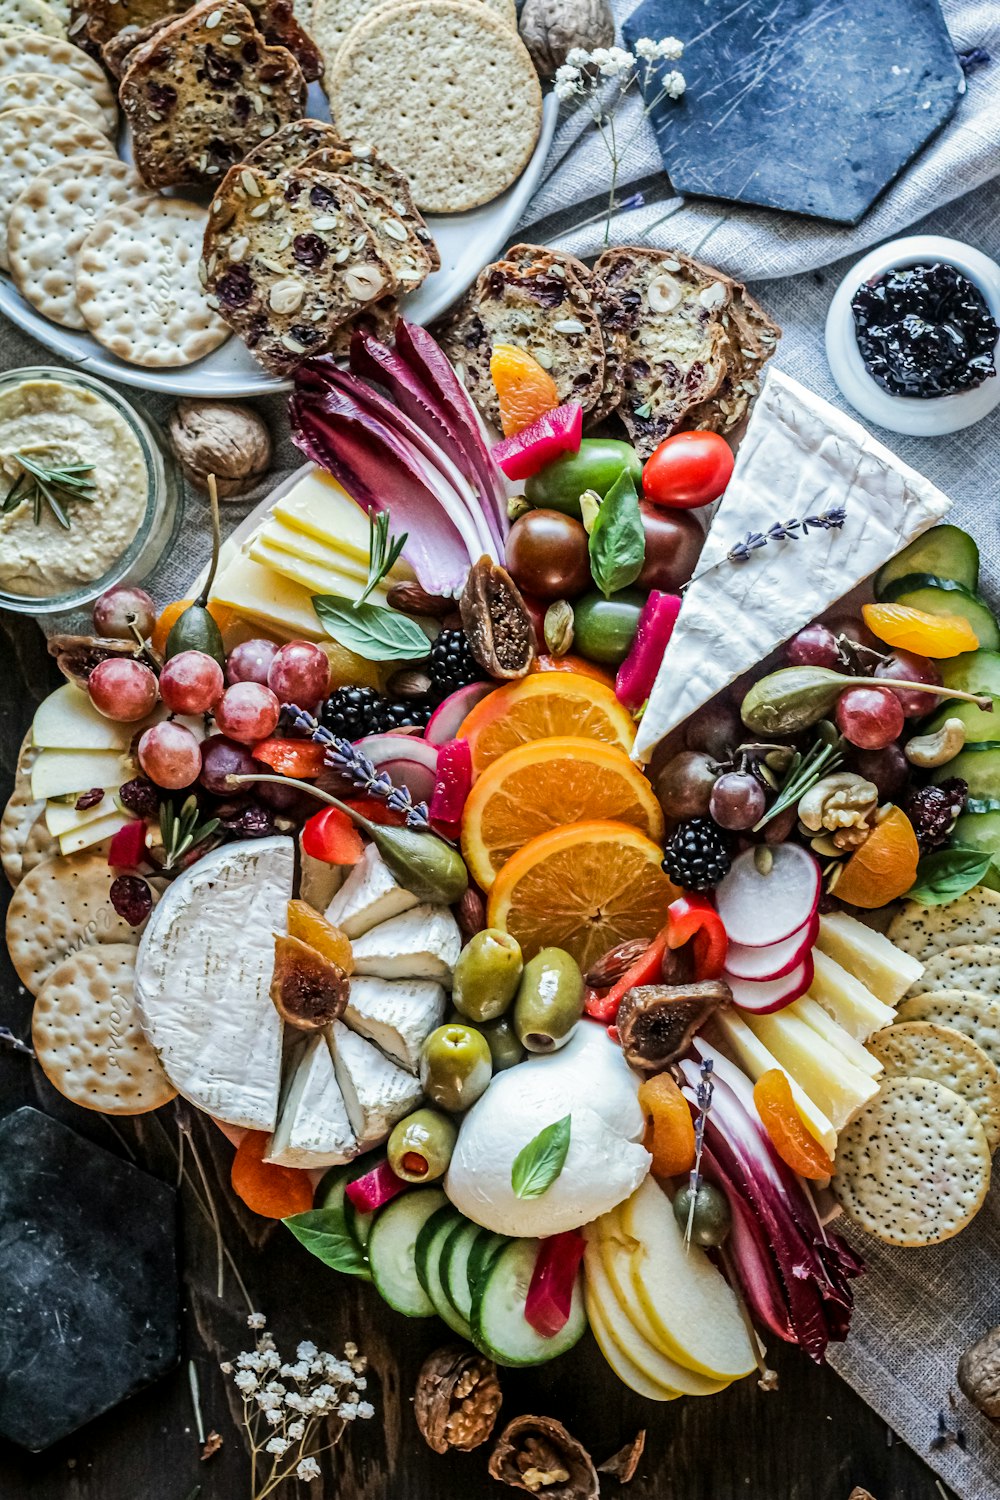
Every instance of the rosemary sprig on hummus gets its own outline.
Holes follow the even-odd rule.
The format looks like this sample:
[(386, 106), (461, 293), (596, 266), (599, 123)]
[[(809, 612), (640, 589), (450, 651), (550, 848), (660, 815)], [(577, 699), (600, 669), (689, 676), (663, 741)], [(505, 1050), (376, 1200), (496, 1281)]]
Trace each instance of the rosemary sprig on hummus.
[(64, 507), (70, 501), (92, 502), (96, 496), (96, 483), (89, 476), (93, 471), (93, 465), (88, 463), (56, 464), (47, 465), (36, 461), (20, 450), (11, 455), (22, 471), (7, 493), (0, 507), (0, 513), (9, 513), (25, 500), (32, 502), (34, 525), (40, 525), (44, 506), (47, 504), (59, 525), (69, 531), (71, 523)]

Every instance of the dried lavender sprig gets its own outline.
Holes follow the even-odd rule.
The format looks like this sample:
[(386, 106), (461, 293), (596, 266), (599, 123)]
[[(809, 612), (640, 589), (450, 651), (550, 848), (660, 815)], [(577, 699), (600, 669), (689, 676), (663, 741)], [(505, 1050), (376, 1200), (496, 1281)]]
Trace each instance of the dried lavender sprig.
[(324, 759), (327, 765), (348, 778), (357, 788), (382, 801), (393, 811), (403, 816), (407, 827), (419, 831), (428, 831), (430, 826), (427, 802), (414, 803), (408, 788), (396, 786), (387, 772), (377, 770), (372, 761), (348, 739), (334, 735), (312, 715), (290, 703), (283, 708), (283, 717), (286, 724), (306, 734), (315, 742), (325, 746)]
[(846, 506), (838, 504), (821, 513), (774, 523), (766, 532), (749, 532), (729, 549), (723, 558), (696, 573), (682, 589), (682, 593), (693, 582), (719, 567), (723, 561), (746, 562), (756, 550), (767, 546), (769, 542), (796, 541), (808, 534), (810, 530), (825, 530), (840, 529), (846, 521)]
[(690, 1201), (684, 1236), (685, 1249), (690, 1247), (696, 1201), (701, 1182), (701, 1162), (703, 1150), (705, 1129), (712, 1105), (714, 1086), (712, 1078), (714, 1064), (711, 1058), (703, 1059), (700, 1067), (701, 1077), (695, 1092), (698, 1114), (694, 1124), (696, 1149), (694, 1164), (689, 1175)]
[(0, 1047), (30, 1058), (35, 1058), (35, 1051), (5, 1026), (0, 1026)]

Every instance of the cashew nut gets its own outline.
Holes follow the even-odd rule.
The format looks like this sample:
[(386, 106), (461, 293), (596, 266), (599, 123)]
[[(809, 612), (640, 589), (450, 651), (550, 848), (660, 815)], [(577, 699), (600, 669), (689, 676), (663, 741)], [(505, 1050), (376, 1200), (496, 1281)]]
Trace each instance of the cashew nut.
[(957, 718), (948, 718), (937, 732), (913, 737), (904, 748), (905, 757), (911, 764), (920, 768), (934, 768), (949, 762), (963, 749), (966, 737), (964, 722)]
[(843, 771), (823, 777), (803, 795), (798, 804), (798, 817), (806, 829), (813, 833), (830, 832), (851, 828), (867, 828), (878, 802), (877, 786), (856, 773)]

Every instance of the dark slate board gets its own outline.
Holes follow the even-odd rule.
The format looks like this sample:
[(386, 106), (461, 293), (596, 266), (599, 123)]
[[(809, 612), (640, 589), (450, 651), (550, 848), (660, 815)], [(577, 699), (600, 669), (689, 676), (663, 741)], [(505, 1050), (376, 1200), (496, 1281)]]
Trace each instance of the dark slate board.
[(700, 5), (688, 0), (646, 0), (623, 26), (628, 45), (639, 37), (675, 35), (687, 44), (681, 67), (688, 87), (680, 101), (663, 101), (653, 112), (652, 121), (665, 167), (676, 192), (777, 208), (852, 225), (955, 110), (965, 81), (936, 0), (726, 0), (723, 4)]
[(175, 1194), (170, 1187), (96, 1146), (38, 1110), (24, 1106), (0, 1121), (0, 1434), (33, 1451), (42, 1450), (165, 1373), (177, 1361), (179, 1317)]

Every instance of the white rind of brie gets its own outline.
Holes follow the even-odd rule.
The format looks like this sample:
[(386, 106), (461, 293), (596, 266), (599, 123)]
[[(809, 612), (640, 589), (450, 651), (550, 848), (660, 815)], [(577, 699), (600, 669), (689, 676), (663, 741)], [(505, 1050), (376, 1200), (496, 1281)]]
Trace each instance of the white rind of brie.
[(223, 846), (207, 854), (171, 884), (153, 912), (140, 941), (136, 962), (135, 997), (143, 1029), (175, 1089), (194, 1105), (229, 1125), (272, 1132), (276, 1124), (282, 1051), (282, 1024), (269, 994), (274, 962), (274, 931), (285, 931), (287, 902), (292, 895), (294, 872), (293, 842), (289, 837), (275, 837)]
[(444, 986), (432, 980), (408, 979), (392, 980), (355, 975), (351, 978), (349, 1000), (343, 1019), (349, 1027), (375, 1044), (392, 1059), (414, 1075), (418, 1072), (423, 1041), (444, 1021), (447, 1005), (447, 995)]
[(461, 950), (461, 932), (448, 907), (422, 904), (379, 924), (352, 942), (354, 974), (389, 979), (410, 978), (432, 980), (451, 987), (453, 969)]
[(363, 1152), (383, 1143), (396, 1123), (420, 1104), (422, 1097), (421, 1085), (411, 1074), (383, 1055), (378, 1048), (337, 1020), (328, 1034), (337, 1081), (343, 1096), (351, 1126), (357, 1139), (359, 1151)]
[(265, 1155), (265, 1160), (278, 1165), (300, 1168), (323, 1168), (348, 1162), (358, 1154), (359, 1148), (349, 1120), (343, 1095), (337, 1082), (328, 1040), (322, 1030), (305, 1038), (289, 1059), (290, 1078), (281, 1103), (278, 1123)]
[(368, 844), (361, 859), (352, 869), (326, 911), (327, 920), (353, 940), (368, 932), (374, 927), (409, 910), (418, 904), (416, 896), (399, 884), (386, 866), (374, 844)]
[[(740, 446), (733, 474), (712, 522), (694, 581), (690, 584), (638, 730), (632, 755), (640, 763), (648, 760), (659, 742), (704, 704), (883, 565), (907, 543), (945, 516), (952, 503), (932, 483), (902, 462), (855, 421), (774, 368), (769, 372)], [(750, 532), (766, 533), (775, 523), (815, 515), (840, 504), (847, 507), (843, 528), (812, 531), (796, 540), (772, 542), (753, 551), (746, 562), (728, 561), (727, 552)]]

